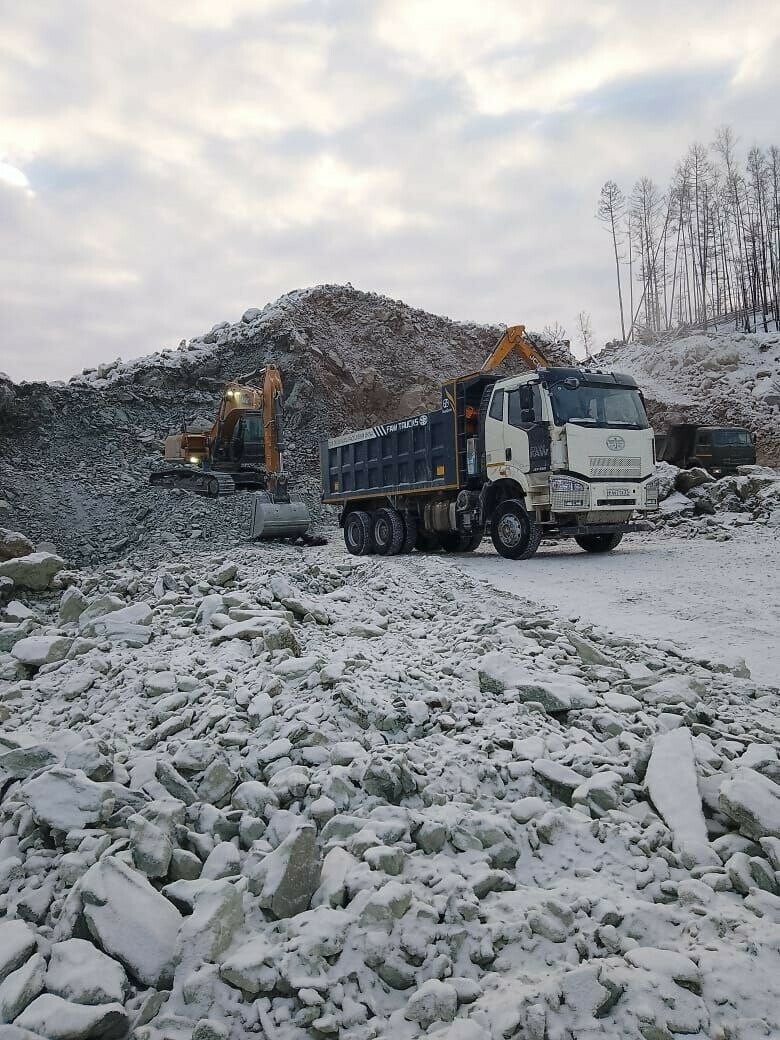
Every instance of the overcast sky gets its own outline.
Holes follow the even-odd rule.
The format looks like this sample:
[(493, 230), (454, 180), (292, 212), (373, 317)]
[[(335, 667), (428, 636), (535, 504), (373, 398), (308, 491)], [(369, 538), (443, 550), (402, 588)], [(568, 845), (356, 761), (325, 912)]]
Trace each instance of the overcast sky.
[(599, 186), (611, 176), (627, 190), (645, 172), (665, 184), (676, 160), (692, 140), (709, 141), (724, 121), (734, 126), (742, 145), (780, 143), (780, 4), (776, 1), (618, 3), (516, 0), (98, 0), (0, 0), (0, 368), (16, 379), (63, 378), (99, 361), (142, 354), (177, 343), (298, 286), (346, 281), (455, 318), (542, 326), (557, 320), (573, 333), (578, 310), (590, 311), (597, 343), (618, 331), (612, 260), (607, 236), (593, 217)]

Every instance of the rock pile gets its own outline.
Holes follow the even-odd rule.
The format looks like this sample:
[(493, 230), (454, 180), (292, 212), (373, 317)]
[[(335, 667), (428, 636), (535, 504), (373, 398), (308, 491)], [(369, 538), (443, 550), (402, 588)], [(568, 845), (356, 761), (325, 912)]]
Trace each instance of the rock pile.
[(734, 528), (761, 526), (780, 530), (780, 472), (760, 466), (740, 466), (737, 474), (716, 479), (706, 471), (698, 468), (683, 470), (663, 462), (656, 466), (656, 475), (660, 485), (660, 513), (653, 519), (656, 525), (677, 535), (692, 537), (700, 534), (719, 540), (727, 540)]
[[(205, 541), (225, 547), (234, 544), (246, 525), (247, 497), (240, 495), (216, 503), (147, 486), (150, 469), (160, 461), (164, 436), (181, 429), (182, 421), (210, 427), (225, 380), (249, 378), (268, 361), (280, 366), (286, 387), (286, 461), (294, 485), (319, 515), (319, 442), (322, 437), (439, 406), (441, 381), (479, 366), (499, 336), (499, 327), (457, 323), (380, 296), (340, 286), (323, 286), (291, 293), (260, 310), (252, 307), (236, 323), (221, 322), (202, 337), (147, 357), (99, 366), (63, 384), (0, 384), (0, 519), (5, 500), (7, 521), (27, 531), (35, 542), (51, 540), (68, 559), (94, 562), (141, 545), (157, 548)], [(545, 347), (550, 353), (565, 360), (569, 356), (564, 347)]]
[[(302, 554), (286, 546), (221, 554), (173, 549), (153, 566), (141, 555), (109, 569), (59, 570), (46, 590), (24, 589), (6, 610), (0, 664), (0, 1019), (15, 1026), (8, 1037), (107, 1038), (130, 1034), (138, 1040), (234, 1040), (253, 1035), (292, 1040), (440, 1037), (445, 1040), (635, 1036), (650, 1039), (772, 1036), (780, 1030), (777, 953), (780, 912), (780, 776), (777, 693), (708, 661), (687, 659), (666, 642), (635, 643), (533, 607), (465, 578), (445, 557), (351, 558), (328, 546)], [(30, 638), (58, 648), (53, 657), (17, 651)]]

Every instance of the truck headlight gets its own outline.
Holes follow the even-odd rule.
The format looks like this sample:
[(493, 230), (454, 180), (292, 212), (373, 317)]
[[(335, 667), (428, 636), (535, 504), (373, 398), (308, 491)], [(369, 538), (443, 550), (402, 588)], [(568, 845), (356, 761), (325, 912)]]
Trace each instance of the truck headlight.
[(658, 505), (659, 491), (659, 482), (656, 480), (650, 480), (645, 485), (645, 506), (652, 508), (656, 508)]
[(551, 477), (550, 484), (551, 508), (553, 512), (568, 512), (587, 508), (589, 499), (589, 488), (585, 482), (568, 477)]

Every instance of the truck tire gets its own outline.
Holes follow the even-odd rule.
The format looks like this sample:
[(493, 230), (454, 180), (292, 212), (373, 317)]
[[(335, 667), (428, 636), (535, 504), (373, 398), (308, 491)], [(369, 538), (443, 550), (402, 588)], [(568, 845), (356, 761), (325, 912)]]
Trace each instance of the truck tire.
[(483, 528), (475, 528), (470, 535), (468, 543), (464, 551), (469, 552), (475, 551), (481, 544), (485, 533)]
[(431, 553), (440, 551), (442, 548), (438, 533), (429, 531), (420, 525), (418, 525), (418, 529), (415, 548), (422, 553)]
[(405, 531), (404, 543), (401, 549), (401, 554), (410, 554), (416, 546), (418, 537), (418, 517), (413, 513), (407, 512), (402, 515)]
[(542, 528), (531, 519), (522, 501), (515, 499), (507, 499), (499, 504), (491, 518), (491, 537), (497, 552), (505, 558), (515, 560), (524, 560), (534, 555), (538, 548), (542, 537)]
[(370, 516), (366, 511), (359, 510), (349, 513), (344, 522), (344, 540), (348, 552), (354, 555), (369, 555), (373, 550), (372, 525)]
[(623, 533), (615, 533), (613, 534), (600, 534), (576, 536), (575, 541), (585, 551), (591, 553), (602, 553), (611, 551), (619, 545), (623, 537)]
[(403, 519), (399, 511), (391, 507), (381, 507), (375, 511), (373, 518), (372, 536), (374, 548), (377, 553), (384, 556), (396, 555), (400, 553), (406, 537), (406, 531)]
[(481, 529), (476, 532), (442, 532), (439, 537), (444, 551), (450, 553), (464, 553), (474, 551), (482, 541), (484, 533)]

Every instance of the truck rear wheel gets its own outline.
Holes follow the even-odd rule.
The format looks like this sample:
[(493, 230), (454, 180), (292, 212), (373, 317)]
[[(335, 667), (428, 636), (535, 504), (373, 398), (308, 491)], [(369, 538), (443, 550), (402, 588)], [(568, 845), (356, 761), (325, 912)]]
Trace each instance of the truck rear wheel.
[(390, 507), (381, 507), (374, 512), (372, 534), (375, 551), (381, 555), (389, 556), (399, 554), (405, 541), (406, 531), (402, 516), (397, 509)]
[(529, 559), (537, 551), (542, 537), (542, 528), (532, 520), (522, 502), (517, 499), (508, 499), (499, 504), (491, 519), (491, 537), (497, 552), (505, 558), (515, 560)]
[(623, 533), (615, 533), (613, 534), (600, 534), (576, 536), (575, 541), (585, 551), (591, 553), (602, 553), (611, 551), (619, 545), (623, 537)]
[(358, 510), (349, 513), (344, 522), (344, 540), (348, 552), (354, 555), (369, 555), (373, 549), (372, 529), (371, 518), (367, 512)]

